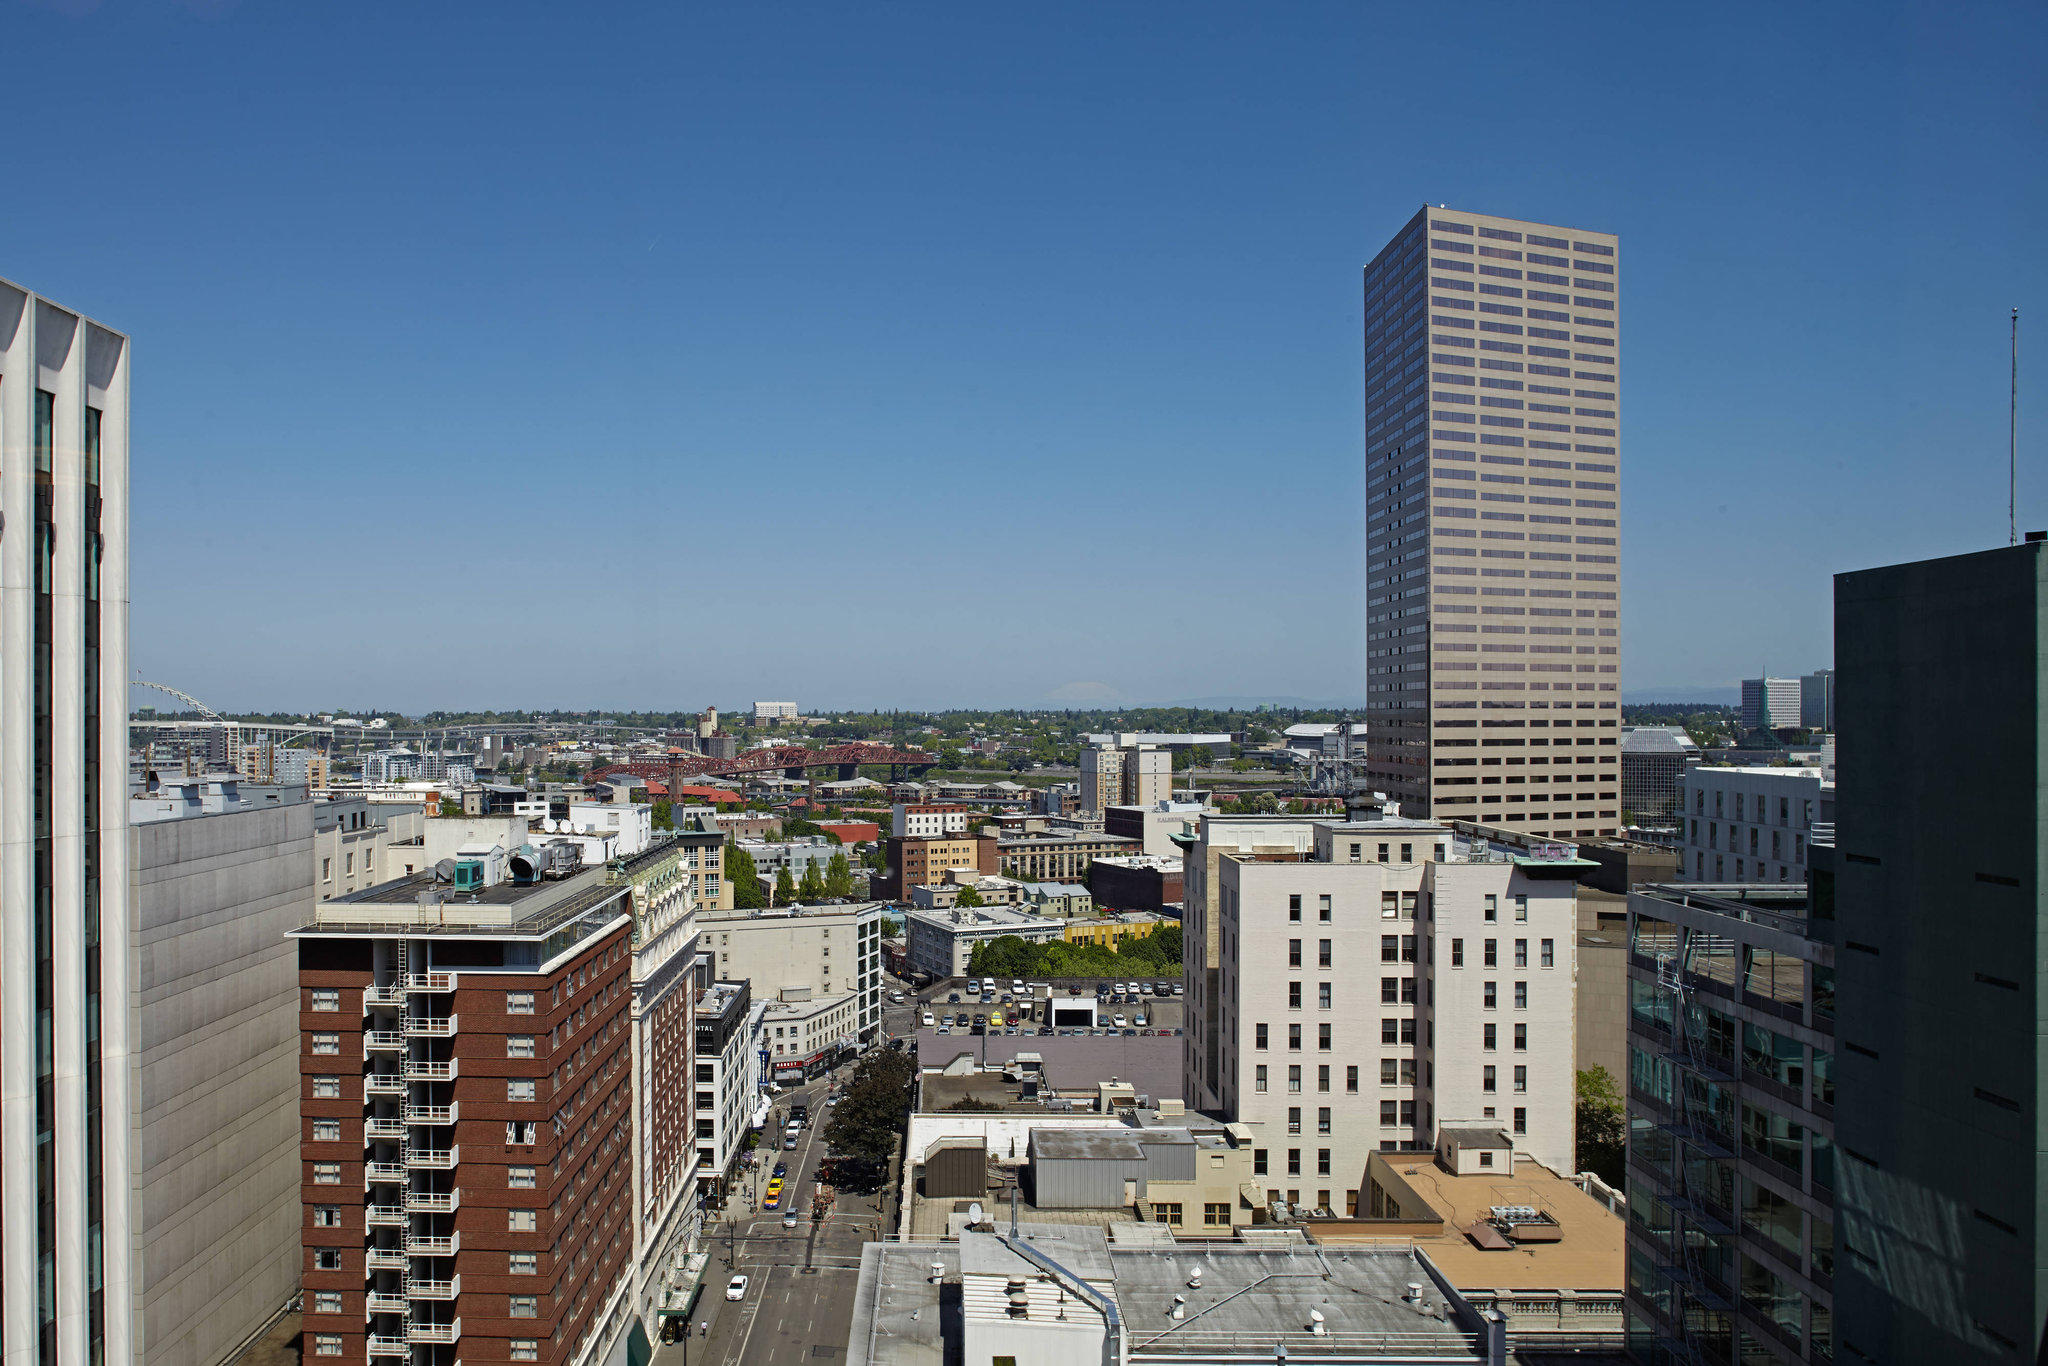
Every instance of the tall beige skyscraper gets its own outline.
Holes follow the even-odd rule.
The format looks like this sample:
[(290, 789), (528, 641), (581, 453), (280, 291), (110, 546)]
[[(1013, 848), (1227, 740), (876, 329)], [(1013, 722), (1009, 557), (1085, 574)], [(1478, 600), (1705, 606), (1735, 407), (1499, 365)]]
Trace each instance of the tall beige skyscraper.
[(1403, 802), (1405, 814), (1491, 823), (1565, 839), (1608, 833), (1619, 826), (1618, 239), (1613, 235), (1425, 206), (1369, 264), (1364, 275), (1367, 526), (1368, 767), (1371, 784)]

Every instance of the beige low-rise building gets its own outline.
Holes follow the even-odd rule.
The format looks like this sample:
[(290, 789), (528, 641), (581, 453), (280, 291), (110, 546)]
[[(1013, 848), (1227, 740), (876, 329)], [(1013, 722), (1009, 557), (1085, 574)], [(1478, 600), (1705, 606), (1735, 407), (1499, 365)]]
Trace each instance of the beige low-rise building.
[(1359, 1218), (1307, 1224), (1317, 1244), (1332, 1245), (1396, 1240), (1413, 1244), (1474, 1306), (1503, 1313), (1510, 1337), (1520, 1348), (1540, 1345), (1548, 1338), (1591, 1346), (1609, 1340), (1617, 1351), (1621, 1346), (1625, 1227), (1621, 1196), (1591, 1176), (1565, 1177), (1515, 1149), (1511, 1136), (1498, 1128), (1441, 1131), (1434, 1152), (1372, 1153), (1364, 1168)]

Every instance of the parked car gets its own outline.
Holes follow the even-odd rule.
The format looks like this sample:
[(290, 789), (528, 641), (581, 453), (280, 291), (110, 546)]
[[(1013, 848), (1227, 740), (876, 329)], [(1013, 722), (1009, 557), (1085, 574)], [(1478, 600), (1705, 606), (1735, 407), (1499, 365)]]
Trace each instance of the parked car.
[(738, 1301), (743, 1299), (750, 1283), (747, 1275), (734, 1275), (729, 1282), (725, 1294), (725, 1298), (730, 1301)]
[(784, 1228), (796, 1228), (799, 1224), (799, 1215), (795, 1209), (789, 1209), (784, 1215), (782, 1222)]
[(936, 1023), (933, 1013), (929, 1011), (924, 1011), (921, 1016), (921, 1025), (928, 1027)]
[(953, 992), (947, 996), (947, 1003), (956, 1005), (961, 1003), (962, 998), (959, 992)]

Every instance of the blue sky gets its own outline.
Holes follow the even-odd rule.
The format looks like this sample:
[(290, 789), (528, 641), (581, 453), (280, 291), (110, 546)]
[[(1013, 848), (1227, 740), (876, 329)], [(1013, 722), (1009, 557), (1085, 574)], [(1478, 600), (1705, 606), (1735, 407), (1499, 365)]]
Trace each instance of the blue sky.
[(1624, 688), (1713, 685), (1828, 663), (1832, 572), (1997, 544), (2005, 534), (2006, 310), (2024, 309), (2020, 521), (2048, 526), (2048, 360), (2047, 229), (2048, 21), (2039, 5), (892, 5), (599, 7), (2, 3), (14, 111), (0, 272), (135, 336), (133, 661), (222, 707), (693, 706), (790, 695), (809, 705), (974, 705), (1255, 695), (1358, 698), (1362, 689), (1360, 267), (1423, 201), (1612, 231), (1623, 238)]

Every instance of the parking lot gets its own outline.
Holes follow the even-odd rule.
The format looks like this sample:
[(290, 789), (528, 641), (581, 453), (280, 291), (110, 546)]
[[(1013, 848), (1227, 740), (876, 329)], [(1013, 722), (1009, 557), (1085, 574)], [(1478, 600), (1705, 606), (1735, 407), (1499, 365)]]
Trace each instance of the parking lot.
[[(1173, 994), (1180, 984), (1167, 978), (1142, 981), (1095, 979), (1039, 981), (1020, 984), (1015, 980), (998, 983), (995, 990), (970, 990), (967, 978), (932, 983), (893, 1008), (896, 1032), (923, 1036), (988, 1034), (1155, 1037), (1180, 1035), (1184, 1024), (1184, 999)], [(1047, 1002), (1053, 991), (1084, 996), (1095, 1000), (1095, 1023), (1056, 1023), (1047, 1019)], [(988, 1023), (992, 1014), (1002, 1017), (1000, 1026)]]

